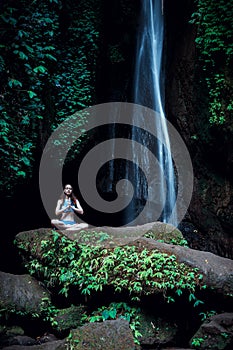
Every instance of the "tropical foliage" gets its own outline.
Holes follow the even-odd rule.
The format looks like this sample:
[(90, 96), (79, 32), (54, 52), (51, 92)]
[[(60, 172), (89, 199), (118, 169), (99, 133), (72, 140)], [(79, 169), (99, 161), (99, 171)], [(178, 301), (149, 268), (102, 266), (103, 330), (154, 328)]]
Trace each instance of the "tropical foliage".
[[(201, 301), (196, 298), (195, 293), (198, 288), (202, 285), (202, 276), (197, 269), (193, 269), (184, 264), (177, 261), (176, 256), (160, 252), (155, 249), (151, 251), (145, 248), (140, 248), (133, 246), (119, 246), (111, 248), (104, 248), (101, 243), (109, 238), (105, 232), (99, 232), (89, 234), (85, 231), (80, 231), (80, 237), (73, 241), (64, 236), (57, 231), (51, 231), (50, 237), (37, 242), (37, 248), (31, 246), (31, 242), (15, 242), (24, 256), (27, 251), (30, 255), (25, 265), (29, 273), (37, 278), (42, 279), (48, 288), (58, 286), (61, 293), (68, 297), (69, 293), (71, 287), (76, 287), (79, 293), (89, 296), (110, 286), (115, 293), (121, 293), (127, 290), (132, 300), (138, 301), (142, 295), (148, 295), (158, 292), (162, 293), (167, 302), (174, 302), (176, 297), (182, 295), (186, 290), (190, 302), (197, 306)], [(40, 246), (39, 251), (33, 251)]]
[(191, 23), (197, 24), (197, 32), (196, 43), (200, 54), (199, 67), (199, 71), (201, 74), (201, 79), (204, 77), (206, 89), (208, 92), (208, 98), (209, 120), (211, 124), (227, 124), (229, 123), (233, 108), (232, 95), (233, 91), (232, 86), (233, 79), (231, 66), (233, 61), (233, 1), (220, 0), (215, 2), (211, 0), (196, 0), (196, 11), (193, 13)]
[(37, 0), (30, 2), (23, 0), (16, 1), (10, 0), (1, 2), (0, 28), (0, 76), (1, 80), (0, 93), (1, 129), (0, 133), (1, 153), (0, 187), (8, 191), (13, 189), (14, 185), (21, 182), (30, 177), (36, 164), (36, 159), (40, 154), (49, 136), (54, 128), (69, 115), (94, 103), (95, 99), (95, 79), (96, 63), (98, 54), (99, 26), (99, 18), (98, 1), (89, 0), (76, 2), (59, 0)]

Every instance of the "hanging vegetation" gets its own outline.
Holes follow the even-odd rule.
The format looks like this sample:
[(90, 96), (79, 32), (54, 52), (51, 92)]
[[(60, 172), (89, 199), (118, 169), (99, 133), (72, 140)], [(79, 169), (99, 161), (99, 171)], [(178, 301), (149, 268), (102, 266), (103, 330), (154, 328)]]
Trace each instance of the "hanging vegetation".
[(197, 24), (197, 34), (196, 41), (197, 47), (200, 53), (200, 59), (199, 63), (203, 73), (201, 78), (204, 77), (208, 92), (209, 123), (219, 125), (223, 124), (227, 125), (229, 123), (233, 108), (232, 95), (233, 92), (232, 87), (233, 78), (231, 69), (233, 56), (233, 33), (232, 29), (233, 25), (233, 1), (220, 0), (216, 2), (209, 0), (196, 0), (196, 12), (193, 13), (192, 18), (190, 22)]
[(95, 102), (95, 75), (99, 36), (98, 27), (100, 19), (99, 12), (99, 2), (91, 0), (77, 2), (58, 0), (52, 0), (34, 1), (29, 3), (25, 0), (16, 1), (11, 0), (2, 2), (0, 20), (0, 76), (1, 80), (0, 93), (1, 128), (0, 135), (1, 168), (0, 173), (0, 192), (13, 190), (16, 184), (22, 183), (31, 176), (38, 157), (52, 131), (69, 115)]

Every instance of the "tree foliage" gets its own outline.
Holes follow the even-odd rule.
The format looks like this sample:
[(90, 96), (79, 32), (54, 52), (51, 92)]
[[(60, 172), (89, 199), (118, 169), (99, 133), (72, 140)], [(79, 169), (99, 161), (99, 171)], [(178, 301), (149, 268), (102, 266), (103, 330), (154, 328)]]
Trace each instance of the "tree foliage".
[(68, 116), (81, 109), (95, 103), (95, 73), (98, 54), (99, 26), (99, 2), (92, 0), (74, 2), (67, 0), (37, 0), (30, 2), (23, 0), (16, 1), (10, 0), (4, 0), (1, 4), (0, 27), (0, 76), (1, 80), (0, 93), (0, 110), (1, 114), (0, 147), (2, 165), (0, 172), (0, 191), (13, 189), (16, 184), (26, 180), (31, 176), (36, 159), (40, 153), (52, 131)]
[(191, 23), (195, 23), (197, 26), (197, 34), (196, 41), (197, 47), (200, 53), (200, 66), (202, 66), (203, 72), (208, 93), (208, 98), (209, 120), (211, 124), (227, 124), (229, 123), (233, 108), (232, 95), (233, 91), (232, 87), (233, 79), (232, 70), (231, 68), (233, 60), (233, 0), (221, 0), (217, 1), (207, 0), (196, 0), (196, 12), (193, 13)]

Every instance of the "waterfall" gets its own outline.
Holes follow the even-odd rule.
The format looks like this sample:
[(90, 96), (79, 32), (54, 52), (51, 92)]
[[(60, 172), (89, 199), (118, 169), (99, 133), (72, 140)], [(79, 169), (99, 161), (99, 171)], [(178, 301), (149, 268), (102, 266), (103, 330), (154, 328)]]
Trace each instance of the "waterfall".
[[(146, 190), (154, 192), (154, 205), (163, 203), (162, 210), (159, 220), (165, 222), (169, 222), (176, 226), (177, 222), (176, 213), (172, 212), (176, 199), (176, 193), (175, 188), (176, 184), (174, 171), (170, 149), (170, 145), (164, 109), (164, 83), (163, 60), (164, 25), (163, 6), (163, 1), (159, 0), (141, 0), (141, 13), (137, 41), (134, 82), (133, 102), (150, 108), (157, 112), (160, 118), (156, 118), (153, 128), (157, 128), (158, 139), (152, 147), (160, 166), (160, 171), (154, 177), (153, 181), (146, 185), (135, 168), (134, 172), (136, 187), (136, 197), (143, 198), (146, 194)], [(136, 140), (147, 147), (152, 141), (145, 140), (145, 135), (141, 135), (141, 131), (134, 127), (132, 135), (132, 139)], [(151, 168), (146, 156), (144, 154), (143, 159), (145, 169)], [(153, 220), (153, 205), (150, 213), (148, 213), (148, 221)], [(134, 153), (134, 162), (137, 163), (137, 153)], [(136, 113), (134, 118), (141, 118)]]
[[(111, 149), (113, 161), (109, 162), (109, 167), (107, 172), (109, 176), (102, 189), (107, 193), (114, 194), (117, 182), (122, 179), (126, 180), (120, 192), (126, 198), (126, 202), (130, 203), (128, 199), (132, 194), (133, 185), (133, 195), (131, 203), (122, 213), (124, 224), (143, 224), (148, 222), (159, 221), (170, 223), (177, 227), (176, 198), (176, 181), (170, 148), (170, 144), (167, 123), (164, 110), (164, 89), (163, 53), (164, 31), (163, 0), (141, 0), (141, 12), (139, 20), (135, 58), (135, 65), (133, 81), (132, 105), (124, 108), (129, 108), (126, 113), (122, 113), (120, 106), (114, 104), (111, 110), (111, 117), (114, 122), (110, 128)], [(120, 137), (125, 137), (131, 140), (131, 145), (125, 152), (127, 161), (119, 164), (115, 158), (120, 146), (116, 146), (116, 140)], [(131, 129), (127, 129), (124, 124), (129, 114), (131, 119), (130, 123)], [(123, 123), (120, 129), (116, 127), (119, 122)], [(138, 145), (142, 146), (139, 151)], [(154, 167), (155, 160), (157, 165)], [(154, 160), (151, 154), (155, 156)]]

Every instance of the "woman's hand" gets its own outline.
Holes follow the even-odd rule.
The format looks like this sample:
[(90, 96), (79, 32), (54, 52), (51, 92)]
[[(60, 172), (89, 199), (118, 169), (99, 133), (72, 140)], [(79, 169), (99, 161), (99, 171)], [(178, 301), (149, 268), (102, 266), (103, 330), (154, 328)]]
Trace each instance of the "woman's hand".
[(84, 213), (82, 208), (77, 208), (74, 206), (72, 206), (73, 211), (77, 212), (79, 214), (83, 214)]

